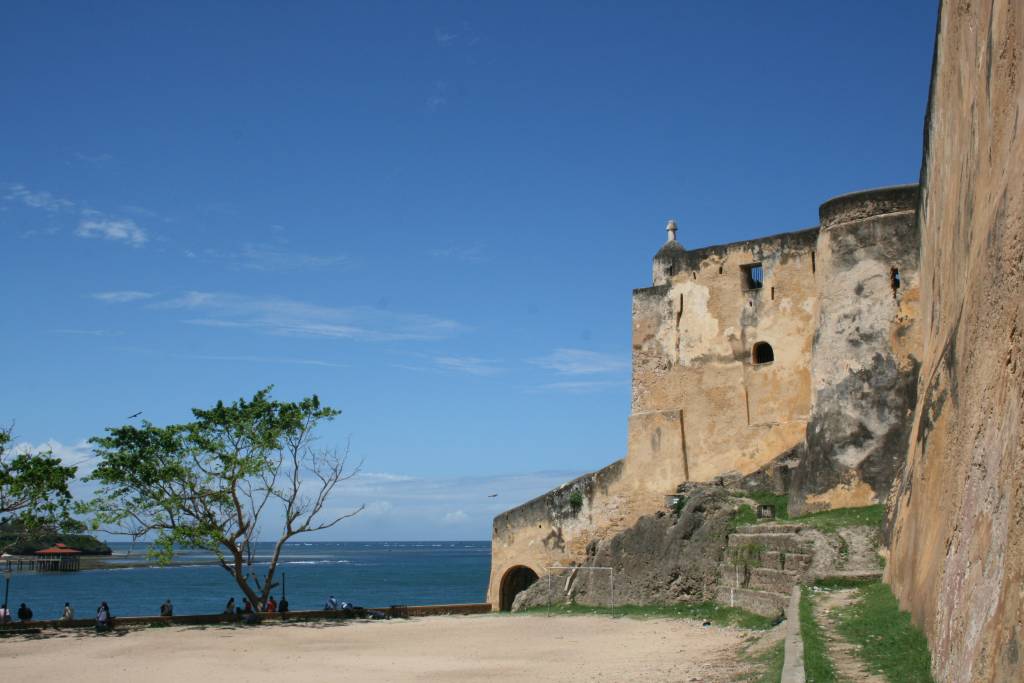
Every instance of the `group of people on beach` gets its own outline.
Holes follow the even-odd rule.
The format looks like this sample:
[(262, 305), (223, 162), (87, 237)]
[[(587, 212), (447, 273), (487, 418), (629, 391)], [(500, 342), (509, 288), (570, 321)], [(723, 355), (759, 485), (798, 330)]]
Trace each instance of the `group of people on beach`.
[[(108, 605), (104, 600), (97, 609), (96, 618), (96, 632), (109, 631), (112, 626), (112, 619)], [(19, 621), (23, 623), (32, 622), (34, 614), (31, 608), (25, 603), (21, 603), (16, 614)], [(68, 622), (74, 620), (75, 615), (74, 609), (69, 602), (65, 602), (59, 621)], [(1, 604), (0, 609), (0, 624), (10, 623), (11, 617), (6, 604)]]
[(239, 620), (254, 621), (258, 619), (257, 613), (285, 613), (289, 612), (289, 603), (283, 595), (279, 604), (271, 594), (265, 604), (261, 605), (259, 603), (255, 606), (249, 601), (248, 597), (243, 597), (243, 602), (241, 606), (236, 605), (234, 597), (230, 597), (223, 610), (223, 614), (233, 616)]

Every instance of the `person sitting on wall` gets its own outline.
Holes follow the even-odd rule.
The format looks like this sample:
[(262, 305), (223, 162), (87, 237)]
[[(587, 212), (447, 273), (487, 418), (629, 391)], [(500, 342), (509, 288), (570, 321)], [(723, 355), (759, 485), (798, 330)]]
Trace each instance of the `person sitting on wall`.
[(169, 617), (173, 616), (173, 606), (169, 597), (160, 607), (160, 617)]
[(277, 604), (272, 595), (268, 599), (265, 611), (269, 613), (277, 612)]
[(225, 606), (223, 613), (227, 615), (234, 616), (236, 610), (234, 597), (230, 597)]
[(6, 603), (0, 605), (0, 624), (7, 624), (10, 620), (10, 613), (7, 607)]
[(278, 610), (282, 615), (286, 615), (289, 610), (289, 604), (285, 596), (283, 596), (281, 601), (278, 606)]
[(241, 609), (241, 614), (250, 614), (254, 612), (253, 606), (250, 602), (247, 597), (243, 599), (243, 605)]
[(21, 604), (17, 612), (17, 616), (20, 621), (25, 622), (31, 621), (33, 617), (33, 612), (25, 603), (21, 603)]
[(74, 611), (69, 602), (65, 602), (62, 614), (60, 618), (61, 621), (72, 621), (74, 618)]
[(336, 611), (338, 608), (338, 602), (334, 595), (330, 595), (323, 608), (326, 611)]

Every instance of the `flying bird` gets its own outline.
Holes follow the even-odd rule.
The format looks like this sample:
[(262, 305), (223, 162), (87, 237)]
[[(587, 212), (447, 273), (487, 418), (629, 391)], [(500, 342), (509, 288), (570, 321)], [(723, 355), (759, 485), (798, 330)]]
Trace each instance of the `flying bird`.
[(493, 498), (497, 497), (498, 494), (496, 493), (492, 494), (489, 494), (488, 496), (489, 498)]
[(140, 411), (126, 418), (127, 419), (133, 419), (137, 417), (142, 414), (143, 411)]

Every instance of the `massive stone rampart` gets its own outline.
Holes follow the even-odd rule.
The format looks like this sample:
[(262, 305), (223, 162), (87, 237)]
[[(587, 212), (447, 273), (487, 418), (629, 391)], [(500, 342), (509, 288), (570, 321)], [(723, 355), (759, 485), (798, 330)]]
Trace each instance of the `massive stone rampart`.
[(920, 209), (923, 353), (907, 466), (891, 500), (891, 554), (886, 573), (898, 597), (929, 636), (936, 679), (943, 682), (1024, 681), (1024, 350), (1024, 90), (1024, 3), (1017, 0), (985, 2), (945, 1), (941, 9), (927, 120)]

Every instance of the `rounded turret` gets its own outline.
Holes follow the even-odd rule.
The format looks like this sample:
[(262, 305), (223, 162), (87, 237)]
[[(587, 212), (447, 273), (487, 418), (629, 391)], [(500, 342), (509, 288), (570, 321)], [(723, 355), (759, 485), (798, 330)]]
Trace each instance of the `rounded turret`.
[(908, 184), (865, 190), (841, 195), (828, 200), (819, 207), (820, 228), (826, 230), (835, 226), (875, 218), (886, 215), (915, 210), (917, 206), (919, 186), (915, 184)]

